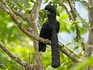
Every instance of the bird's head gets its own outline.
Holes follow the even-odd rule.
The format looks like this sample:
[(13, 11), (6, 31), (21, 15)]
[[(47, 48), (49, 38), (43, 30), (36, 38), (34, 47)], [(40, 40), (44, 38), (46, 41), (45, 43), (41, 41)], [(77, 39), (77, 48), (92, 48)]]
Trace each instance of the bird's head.
[(56, 15), (56, 10), (52, 5), (48, 5), (45, 7), (45, 11), (46, 10), (48, 15), (54, 15), (52, 14)]

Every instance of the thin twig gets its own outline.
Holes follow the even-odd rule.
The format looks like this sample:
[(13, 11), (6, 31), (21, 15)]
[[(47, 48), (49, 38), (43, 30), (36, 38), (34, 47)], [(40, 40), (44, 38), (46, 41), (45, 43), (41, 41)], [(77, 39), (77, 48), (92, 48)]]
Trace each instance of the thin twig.
[[(81, 38), (79, 27), (75, 21), (76, 21), (76, 17), (77, 15), (75, 11), (76, 11), (74, 7), (72, 5), (70, 1), (71, 0), (67, 0), (71, 9), (72, 15), (74, 19), (74, 22), (76, 27), (76, 31), (77, 37), (76, 35), (77, 40), (80, 40)], [(82, 45), (82, 49), (85, 50), (85, 46), (83, 42), (80, 44)]]
[(71, 14), (68, 10), (66, 6), (65, 5), (62, 0), (60, 0), (61, 7), (62, 5), (65, 9), (70, 18), (70, 19), (74, 20), (72, 15)]

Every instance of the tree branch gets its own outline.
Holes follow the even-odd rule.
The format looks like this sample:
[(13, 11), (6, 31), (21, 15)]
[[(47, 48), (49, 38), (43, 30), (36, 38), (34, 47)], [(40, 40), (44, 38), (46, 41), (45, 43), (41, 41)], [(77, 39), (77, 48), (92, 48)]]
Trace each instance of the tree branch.
[[(76, 20), (77, 15), (75, 11), (75, 9), (72, 5), (70, 0), (67, 0), (71, 9), (72, 15), (74, 19), (73, 21), (74, 21), (76, 29), (76, 37), (78, 42), (81, 38), (79, 27), (77, 24), (77, 22), (75, 22)], [(81, 44), (82, 45), (82, 49), (85, 50), (85, 46), (83, 41)]]
[(68, 10), (66, 6), (64, 5), (62, 0), (60, 0), (61, 7), (62, 5), (65, 9), (70, 18), (70, 19), (74, 20), (73, 16), (71, 14)]
[(60, 51), (65, 54), (74, 62), (78, 62), (78, 59), (75, 53), (71, 51), (69, 50), (71, 49), (66, 48), (68, 47), (62, 46), (60, 44)]
[(88, 39), (87, 46), (84, 53), (84, 58), (90, 57), (92, 53), (93, 49), (93, 0), (88, 0), (89, 7), (88, 11), (89, 23), (89, 32)]
[(24, 14), (17, 11), (13, 9), (12, 8), (12, 12), (18, 16), (19, 16), (28, 22), (29, 22), (28, 17)]
[[(30, 15), (30, 20), (31, 24), (30, 22), (31, 26), (31, 27), (33, 31), (32, 32), (36, 38), (37, 36), (38, 38), (38, 25), (37, 27), (38, 21), (39, 11), (41, 6), (42, 0), (36, 0), (36, 4), (35, 2)], [(36, 60), (36, 64), (38, 68), (37, 70), (43, 70), (44, 68), (43, 67), (41, 54), (38, 50), (38, 41), (34, 39), (33, 41), (33, 45), (35, 50), (36, 58), (35, 56)]]
[(9, 56), (21, 65), (25, 68), (30, 67), (32, 70), (33, 68), (34, 65), (30, 64), (29, 64), (26, 62), (22, 60), (11, 52), (1, 43), (3, 42), (0, 42), (0, 48)]

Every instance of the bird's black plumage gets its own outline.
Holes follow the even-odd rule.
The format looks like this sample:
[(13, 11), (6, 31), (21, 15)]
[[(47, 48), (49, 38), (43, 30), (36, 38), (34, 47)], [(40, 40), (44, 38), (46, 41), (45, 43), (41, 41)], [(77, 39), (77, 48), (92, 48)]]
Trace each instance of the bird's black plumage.
[[(47, 12), (48, 16), (48, 21), (44, 23), (41, 29), (40, 33), (40, 37), (47, 39), (49, 39), (51, 42), (52, 58), (52, 67), (56, 68), (60, 66), (60, 58), (59, 47), (57, 34), (59, 31), (59, 23), (56, 19), (56, 10), (52, 5), (48, 5), (45, 7), (45, 11), (46, 9), (48, 13)], [(46, 50), (46, 44), (39, 42), (39, 51), (45, 52)]]

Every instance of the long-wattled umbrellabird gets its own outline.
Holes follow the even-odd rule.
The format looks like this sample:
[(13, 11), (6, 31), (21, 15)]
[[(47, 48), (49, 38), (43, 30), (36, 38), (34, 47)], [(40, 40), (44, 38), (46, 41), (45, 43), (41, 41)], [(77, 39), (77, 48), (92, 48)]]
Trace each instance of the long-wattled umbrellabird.
[[(60, 54), (59, 49), (58, 38), (57, 34), (59, 31), (59, 27), (60, 27), (59, 23), (56, 19), (56, 9), (51, 5), (47, 5), (45, 8), (45, 9), (47, 12), (48, 17), (48, 21), (44, 23), (41, 29), (40, 33), (40, 37), (44, 38), (45, 39), (49, 39), (51, 42), (52, 58), (52, 67), (56, 68), (60, 66)], [(45, 44), (41, 42), (39, 42), (39, 51), (45, 52), (46, 50), (46, 44)]]

